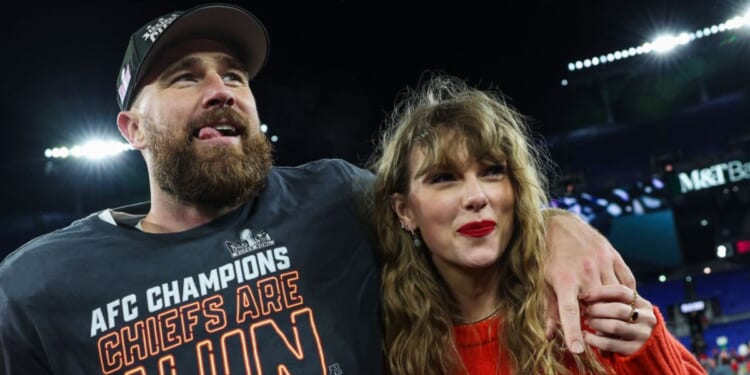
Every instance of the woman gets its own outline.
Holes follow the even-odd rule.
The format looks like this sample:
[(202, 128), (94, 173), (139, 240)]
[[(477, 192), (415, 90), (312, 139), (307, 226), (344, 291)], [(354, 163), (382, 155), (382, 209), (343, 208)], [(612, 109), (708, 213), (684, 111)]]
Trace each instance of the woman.
[(590, 348), (582, 356), (570, 356), (564, 349), (559, 333), (550, 341), (545, 333), (545, 286), (542, 267), (545, 251), (544, 207), (547, 203), (544, 176), (540, 173), (546, 162), (540, 147), (533, 146), (522, 118), (497, 95), (473, 89), (453, 77), (435, 77), (399, 104), (382, 139), (373, 166), (377, 174), (374, 190), (375, 217), (381, 249), (386, 362), (391, 374), (485, 374), (636, 373), (641, 374), (704, 373), (694, 357), (669, 335), (656, 308), (625, 286), (611, 285), (591, 290), (581, 296), (584, 307), (584, 324), (590, 329), (584, 338)]

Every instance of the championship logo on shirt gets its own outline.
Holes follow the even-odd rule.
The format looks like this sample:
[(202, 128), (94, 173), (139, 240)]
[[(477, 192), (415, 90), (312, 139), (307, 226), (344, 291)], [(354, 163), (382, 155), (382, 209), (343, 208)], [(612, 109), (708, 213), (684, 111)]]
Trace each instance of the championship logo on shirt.
[(240, 235), (240, 242), (225, 241), (225, 244), (230, 254), (233, 258), (243, 255), (249, 252), (257, 250), (271, 246), (275, 244), (268, 233), (264, 229), (253, 235), (249, 229), (244, 229)]

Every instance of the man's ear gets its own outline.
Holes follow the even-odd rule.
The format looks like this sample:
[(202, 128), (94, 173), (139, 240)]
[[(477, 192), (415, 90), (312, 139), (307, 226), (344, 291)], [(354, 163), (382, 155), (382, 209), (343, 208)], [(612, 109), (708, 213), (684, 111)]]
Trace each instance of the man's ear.
[(131, 111), (122, 111), (118, 113), (117, 120), (118, 129), (122, 135), (134, 149), (142, 150), (147, 146), (145, 138), (144, 130), (141, 125), (141, 118), (138, 113)]
[(398, 217), (405, 229), (410, 231), (418, 228), (415, 218), (414, 213), (408, 203), (407, 197), (403, 194), (398, 193), (394, 193), (391, 197), (391, 207)]

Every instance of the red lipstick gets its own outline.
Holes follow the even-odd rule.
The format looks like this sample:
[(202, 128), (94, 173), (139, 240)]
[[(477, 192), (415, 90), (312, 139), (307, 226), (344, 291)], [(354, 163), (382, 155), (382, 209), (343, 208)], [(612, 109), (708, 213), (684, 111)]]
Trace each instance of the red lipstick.
[(458, 229), (458, 232), (463, 235), (476, 238), (483, 237), (490, 233), (496, 226), (496, 222), (491, 220), (482, 220), (465, 224)]

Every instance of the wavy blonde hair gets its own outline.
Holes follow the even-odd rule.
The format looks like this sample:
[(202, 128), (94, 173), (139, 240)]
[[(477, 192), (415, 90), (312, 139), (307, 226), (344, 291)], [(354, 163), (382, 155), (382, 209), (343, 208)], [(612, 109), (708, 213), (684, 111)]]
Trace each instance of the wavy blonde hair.
[(542, 209), (547, 203), (546, 180), (541, 172), (550, 166), (543, 147), (535, 145), (523, 118), (497, 93), (470, 88), (462, 80), (437, 74), (416, 90), (407, 90), (388, 119), (377, 150), (369, 164), (377, 175), (373, 190), (372, 204), (382, 266), (382, 295), (385, 330), (384, 341), (387, 368), (391, 374), (452, 374), (462, 371), (463, 367), (454, 342), (452, 330), (458, 313), (455, 303), (432, 262), (427, 250), (415, 247), (409, 233), (402, 229), (391, 205), (393, 194), (398, 193), (406, 195), (409, 191), (409, 157), (415, 146), (424, 152), (427, 166), (453, 165), (458, 150), (467, 150), (470, 157), (480, 161), (507, 159), (508, 172), (515, 194), (514, 230), (508, 246), (497, 263), (500, 280), (499, 295), (503, 325), (501, 344), (510, 355), (514, 374), (569, 374), (565, 364), (575, 362), (579, 373), (606, 373), (593, 354), (588, 351), (583, 356), (572, 358), (565, 353), (559, 331), (554, 340), (548, 340), (545, 334), (545, 285), (542, 266), (546, 256), (545, 225)]

